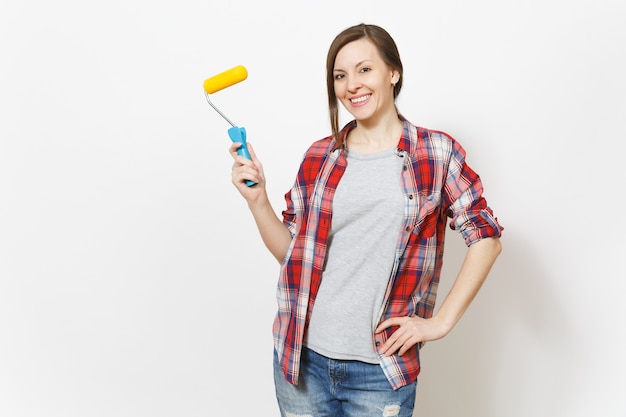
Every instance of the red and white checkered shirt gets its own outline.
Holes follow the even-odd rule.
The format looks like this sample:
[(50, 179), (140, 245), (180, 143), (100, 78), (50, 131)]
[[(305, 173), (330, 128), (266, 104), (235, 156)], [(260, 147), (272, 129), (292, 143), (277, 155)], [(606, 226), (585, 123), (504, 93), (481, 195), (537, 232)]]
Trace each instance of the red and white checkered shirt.
[[(443, 256), (445, 228), (449, 221), (450, 228), (460, 232), (468, 246), (483, 238), (500, 237), (503, 228), (498, 222), (482, 195), (483, 189), (480, 177), (465, 163), (465, 152), (461, 145), (446, 133), (414, 126), (403, 117), (399, 116), (405, 126), (396, 152), (404, 158), (402, 181), (406, 201), (404, 226), (398, 238), (392, 273), (389, 278), (379, 322), (392, 317), (412, 316), (431, 317), (434, 309)], [(333, 196), (347, 164), (343, 149), (338, 148), (331, 136), (313, 143), (305, 154), (292, 189), (285, 195), (286, 207), (282, 214), (284, 223), (292, 233), (293, 239), (281, 267), (277, 289), (278, 310), (273, 327), (275, 348), (286, 379), (293, 384), (298, 384), (301, 350), (304, 336), (322, 277), (331, 226)], [(419, 350), (417, 344), (403, 355), (379, 356), (381, 366), (393, 388), (398, 388), (415, 381), (420, 371)], [(396, 328), (389, 328), (382, 333), (373, 335), (373, 346), (381, 346)], [(341, 134), (344, 138), (357, 124), (353, 120), (342, 129)]]

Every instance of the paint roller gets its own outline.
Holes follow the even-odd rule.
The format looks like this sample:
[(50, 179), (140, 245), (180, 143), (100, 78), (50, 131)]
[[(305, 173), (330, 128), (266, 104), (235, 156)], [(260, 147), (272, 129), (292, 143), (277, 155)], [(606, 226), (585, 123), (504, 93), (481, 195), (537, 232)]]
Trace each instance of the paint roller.
[[(252, 160), (248, 150), (246, 142), (246, 131), (244, 127), (237, 126), (223, 113), (212, 103), (209, 96), (217, 92), (240, 82), (246, 79), (248, 74), (247, 70), (243, 65), (239, 65), (216, 75), (205, 80), (203, 85), (206, 98), (211, 107), (232, 126), (228, 131), (228, 135), (233, 142), (241, 142), (242, 145), (237, 149), (237, 154)], [(246, 184), (250, 187), (257, 183), (246, 179)]]

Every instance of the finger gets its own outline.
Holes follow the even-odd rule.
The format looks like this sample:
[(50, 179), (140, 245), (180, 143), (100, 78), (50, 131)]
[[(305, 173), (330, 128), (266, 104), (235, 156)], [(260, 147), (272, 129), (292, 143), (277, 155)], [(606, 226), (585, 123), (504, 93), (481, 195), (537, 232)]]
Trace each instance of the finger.
[(403, 345), (402, 349), (399, 351), (399, 355), (403, 355), (412, 348), (417, 345), (421, 342), (423, 342), (423, 338), (420, 337), (416, 335), (411, 335), (405, 342)]
[[(408, 330), (406, 325), (410, 323), (410, 319), (406, 318), (396, 318), (387, 320), (387, 324), (399, 326), (384, 344), (381, 349), (381, 353), (389, 355), (392, 354), (405, 346), (406, 343), (411, 339), (412, 335), (410, 331)], [(386, 324), (384, 321), (380, 327)], [(406, 348), (402, 351), (405, 351), (409, 348)]]
[(242, 155), (240, 155), (235, 149), (235, 152), (231, 154), (234, 159), (233, 168), (243, 166), (255, 167), (255, 164), (253, 161)]
[(242, 145), (242, 143), (240, 142), (232, 142), (229, 148), (229, 151), (233, 159), (237, 159), (238, 153), (237, 155), (237, 151)]
[(391, 318), (386, 320), (379, 324), (380, 325), (376, 328), (375, 333), (379, 333), (388, 328), (393, 326), (400, 325), (402, 324), (401, 319), (396, 317), (395, 318)]
[(385, 355), (390, 355), (398, 349), (403, 344), (400, 342), (401, 334), (398, 329), (389, 337), (381, 347), (380, 352)]
[(247, 141), (247, 146), (250, 154), (253, 160), (257, 159), (256, 152), (255, 154), (254, 148), (249, 141), (248, 143)]
[(406, 335), (401, 338), (397, 339), (393, 346), (391, 347), (390, 352), (397, 352), (397, 354), (401, 356), (405, 354), (408, 350), (414, 346), (417, 342), (415, 337), (411, 335)]
[(386, 345), (391, 341), (387, 348), (386, 347), (382, 353), (386, 356), (390, 356), (392, 355), (400, 349), (403, 345), (402, 341), (399, 339), (392, 340), (394, 341), (389, 340), (384, 344)]
[(247, 185), (246, 181), (249, 180), (256, 182), (255, 178), (253, 175), (249, 175), (244, 173), (240, 171), (237, 172), (237, 173), (232, 176), (232, 180), (233, 184), (240, 188), (246, 191), (249, 187)]
[(229, 145), (229, 150), (232, 152), (237, 150), (238, 148), (242, 146), (242, 142), (234, 141), (236, 142), (231, 142), (230, 147)]
[(258, 169), (255, 164), (254, 164), (246, 158), (241, 157), (244, 159), (244, 163), (237, 168), (236, 167), (236, 171), (239, 182), (243, 183), (247, 180), (253, 181), (253, 182), (257, 183), (261, 182), (261, 177), (262, 177), (261, 173)]
[(401, 356), (405, 354), (414, 344), (412, 343), (407, 343), (405, 342), (398, 351), (398, 355)]

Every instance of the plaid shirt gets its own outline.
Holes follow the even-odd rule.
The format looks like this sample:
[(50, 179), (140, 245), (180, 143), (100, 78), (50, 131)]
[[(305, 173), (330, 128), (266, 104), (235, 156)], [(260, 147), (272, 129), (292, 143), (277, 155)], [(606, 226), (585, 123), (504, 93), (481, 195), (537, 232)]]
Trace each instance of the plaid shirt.
[[(442, 264), (445, 229), (449, 217), (451, 229), (459, 231), (468, 246), (481, 239), (500, 236), (503, 230), (482, 196), (483, 188), (479, 176), (465, 163), (465, 151), (453, 138), (442, 132), (416, 127), (400, 115), (405, 127), (396, 152), (404, 157), (402, 183), (406, 198), (404, 227), (399, 234), (394, 261), (378, 322), (394, 317), (417, 315), (428, 319), (433, 314)], [(286, 380), (297, 385), (298, 380), (302, 342), (322, 278), (331, 226), (333, 196), (347, 164), (344, 152), (330, 136), (313, 143), (307, 151), (300, 166), (294, 186), (285, 196), (286, 208), (282, 213), (284, 223), (291, 232), (293, 239), (281, 266), (277, 292), (278, 309), (273, 328), (275, 347)], [(415, 381), (420, 371), (419, 356), (420, 344), (413, 347), (403, 355), (379, 356), (381, 366), (394, 390)], [(373, 336), (373, 346), (380, 347), (397, 328), (393, 327)], [(348, 132), (357, 125), (355, 120), (343, 127), (341, 134), (345, 138)]]

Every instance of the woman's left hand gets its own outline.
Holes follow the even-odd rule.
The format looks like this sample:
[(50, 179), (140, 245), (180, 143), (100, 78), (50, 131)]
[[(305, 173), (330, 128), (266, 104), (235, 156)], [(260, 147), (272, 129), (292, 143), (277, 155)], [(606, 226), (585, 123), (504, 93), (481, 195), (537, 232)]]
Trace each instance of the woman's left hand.
[(392, 326), (399, 326), (391, 336), (382, 346), (378, 351), (385, 356), (393, 355), (396, 351), (399, 355), (402, 355), (413, 346), (418, 343), (436, 340), (445, 336), (448, 332), (443, 325), (436, 317), (425, 319), (417, 316), (411, 317), (397, 317), (388, 319), (383, 322), (377, 327), (375, 332), (378, 333)]

